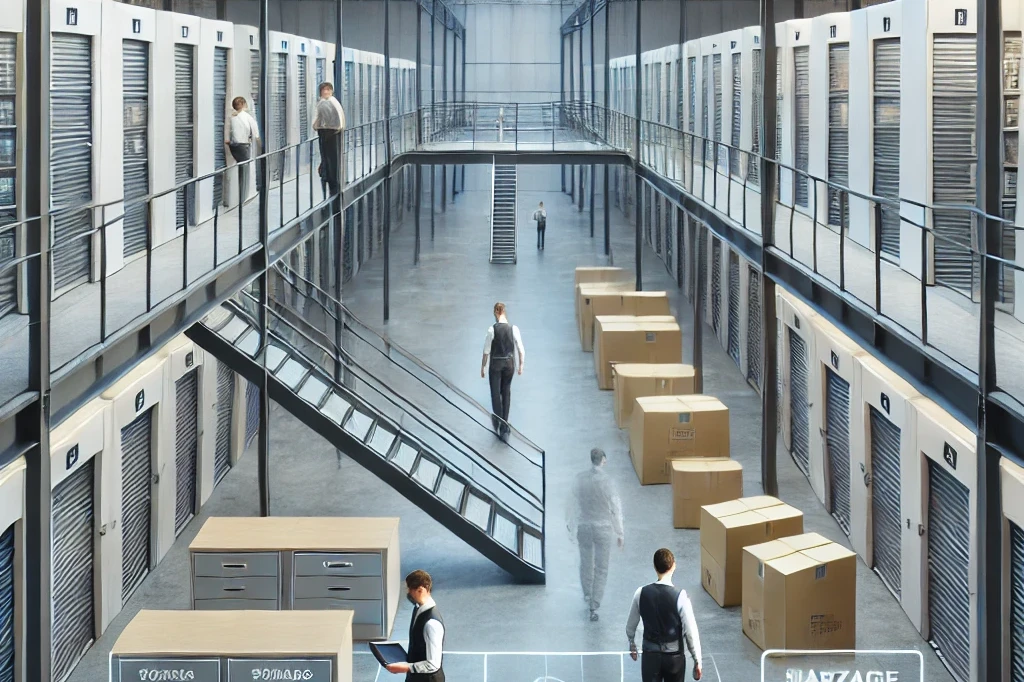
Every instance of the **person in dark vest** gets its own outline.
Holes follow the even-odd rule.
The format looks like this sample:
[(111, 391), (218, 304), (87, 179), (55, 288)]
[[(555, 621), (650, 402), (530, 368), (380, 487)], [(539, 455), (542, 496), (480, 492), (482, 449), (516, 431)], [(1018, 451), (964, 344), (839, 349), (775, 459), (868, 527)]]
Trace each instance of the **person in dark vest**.
[(507, 439), (509, 433), (510, 387), (513, 377), (516, 372), (515, 355), (519, 357), (518, 374), (522, 375), (525, 364), (525, 351), (519, 329), (507, 321), (505, 304), (499, 302), (494, 305), (493, 314), (497, 322), (488, 329), (485, 340), (481, 370), (481, 378), (489, 377), (492, 405), (492, 421), (495, 432), (501, 439)]
[(627, 620), (626, 631), (632, 659), (636, 662), (638, 655), (635, 640), (636, 629), (642, 619), (644, 628), (642, 647), (641, 676), (642, 682), (682, 682), (685, 677), (686, 663), (684, 643), (694, 660), (693, 679), (698, 680), (702, 677), (702, 662), (700, 640), (690, 601), (685, 591), (674, 587), (672, 583), (672, 577), (676, 567), (674, 556), (669, 549), (661, 548), (655, 552), (653, 562), (659, 580), (638, 589), (634, 595)]
[(443, 619), (431, 595), (432, 583), (431, 576), (424, 570), (415, 570), (406, 577), (407, 598), (414, 606), (409, 634), (408, 653), (408, 661), (391, 664), (385, 668), (390, 672), (395, 674), (406, 673), (406, 682), (445, 682), (445, 675), (442, 666), (444, 631)]

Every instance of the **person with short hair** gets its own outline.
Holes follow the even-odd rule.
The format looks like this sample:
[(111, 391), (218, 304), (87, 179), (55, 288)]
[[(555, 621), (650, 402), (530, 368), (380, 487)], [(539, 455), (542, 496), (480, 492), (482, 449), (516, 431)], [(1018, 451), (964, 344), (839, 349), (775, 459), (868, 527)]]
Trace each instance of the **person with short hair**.
[(487, 330), (481, 368), (481, 378), (489, 377), (492, 403), (492, 425), (498, 437), (506, 440), (510, 431), (508, 420), (510, 408), (510, 387), (513, 377), (516, 372), (515, 355), (519, 357), (518, 374), (522, 375), (525, 365), (525, 352), (519, 328), (509, 323), (506, 316), (506, 305), (498, 301), (494, 306), (493, 311), (496, 323)]
[(537, 247), (539, 251), (544, 249), (546, 225), (546, 212), (543, 201), (541, 201), (537, 210), (534, 211), (533, 218), (537, 224)]
[(388, 665), (385, 669), (394, 674), (406, 673), (406, 682), (445, 682), (445, 676), (442, 665), (444, 633), (444, 622), (432, 596), (432, 578), (425, 570), (415, 570), (406, 576), (407, 599), (414, 605), (409, 634), (407, 662), (399, 662)]
[(229, 133), (226, 143), (233, 158), (239, 166), (239, 200), (244, 201), (248, 193), (252, 151), (253, 144), (259, 143), (260, 139), (258, 124), (253, 116), (248, 111), (247, 102), (244, 97), (238, 96), (232, 100), (232, 113), (229, 123)]
[(644, 628), (642, 647), (641, 676), (642, 682), (682, 682), (685, 676), (686, 662), (683, 644), (694, 659), (693, 678), (698, 681), (702, 675), (702, 661), (700, 640), (690, 601), (685, 591), (674, 587), (671, 580), (677, 564), (672, 553), (668, 548), (660, 548), (655, 552), (653, 561), (658, 580), (638, 589), (633, 597), (626, 625), (626, 632), (632, 659), (637, 660), (637, 648), (634, 640), (638, 624), (642, 619)]
[(312, 127), (318, 133), (321, 157), (320, 174), (322, 179), (327, 185), (332, 196), (340, 194), (342, 178), (342, 155), (343, 133), (346, 123), (345, 113), (341, 104), (334, 96), (333, 84), (329, 82), (320, 83), (318, 90), (320, 97), (315, 107)]
[(572, 492), (573, 497), (572, 504), (567, 507), (568, 513), (567, 525), (571, 538), (575, 537), (579, 545), (580, 559), (580, 577), (584, 598), (589, 608), (591, 621), (599, 621), (598, 610), (606, 587), (611, 546), (615, 540), (621, 549), (624, 543), (622, 504), (612, 481), (605, 471), (607, 457), (603, 450), (595, 448), (590, 451), (591, 468), (577, 475)]

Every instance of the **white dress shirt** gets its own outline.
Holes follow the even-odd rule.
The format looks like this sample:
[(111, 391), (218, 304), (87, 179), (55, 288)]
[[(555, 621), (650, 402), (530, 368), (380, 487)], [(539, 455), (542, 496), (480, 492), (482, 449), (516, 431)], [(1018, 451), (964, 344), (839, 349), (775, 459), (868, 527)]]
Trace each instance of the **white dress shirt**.
[(621, 503), (613, 482), (604, 470), (604, 466), (592, 466), (590, 470), (584, 471), (577, 475), (572, 491), (572, 502), (567, 508), (567, 526), (572, 536), (580, 526), (588, 526), (601, 530), (612, 531), (619, 538), (623, 538), (623, 516)]
[[(424, 633), (427, 660), (410, 664), (411, 673), (430, 674), (440, 669), (442, 658), (442, 644), (444, 633), (444, 627), (440, 620), (430, 619), (424, 627)], [(429, 596), (424, 603), (418, 608), (414, 617), (414, 623), (421, 616), (423, 612), (435, 606), (435, 601)]]
[[(511, 325), (514, 341), (515, 348), (519, 354), (521, 362), (525, 363), (525, 349), (522, 340), (519, 328), (515, 325)], [(483, 353), (486, 356), (490, 357), (492, 344), (494, 340), (494, 327), (493, 325), (487, 329)]]
[(346, 120), (344, 110), (339, 101), (333, 95), (331, 97), (320, 99), (314, 109), (314, 116), (312, 127), (315, 131), (321, 129), (338, 131), (343, 130), (346, 126)]
[[(682, 635), (688, 649), (694, 661), (698, 666), (702, 667), (702, 663), (700, 639), (692, 609), (691, 603), (685, 590), (680, 590), (677, 607), (682, 625)], [(637, 589), (633, 597), (626, 625), (626, 634), (631, 646), (633, 646), (637, 627), (640, 622), (639, 603), (642, 587)], [(659, 579), (656, 584), (672, 586), (671, 578)]]
[(257, 123), (252, 115), (248, 111), (244, 110), (233, 112), (230, 121), (230, 135), (229, 139), (231, 144), (249, 144), (260, 139)]

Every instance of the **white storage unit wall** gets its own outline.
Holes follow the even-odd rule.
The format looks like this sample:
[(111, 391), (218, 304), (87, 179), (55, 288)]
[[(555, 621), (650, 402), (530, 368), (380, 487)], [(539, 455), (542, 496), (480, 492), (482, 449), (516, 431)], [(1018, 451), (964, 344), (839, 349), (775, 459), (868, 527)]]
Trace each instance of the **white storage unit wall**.
[(820, 448), (812, 449), (814, 442), (811, 438), (811, 417), (812, 387), (818, 385), (820, 373), (812, 360), (815, 356), (815, 345), (814, 326), (817, 315), (804, 303), (782, 288), (777, 288), (777, 313), (782, 339), (778, 364), (783, 382), (783, 397), (780, 401), (783, 429), (783, 439), (797, 466), (809, 479), (816, 492), (821, 497), (822, 477)]
[[(701, 115), (703, 103), (703, 92), (699, 86), (701, 75), (702, 58), (701, 54), (702, 40), (690, 40), (683, 45), (683, 79), (685, 90), (683, 106), (684, 129), (692, 135), (699, 136), (703, 134), (703, 124)], [(684, 155), (687, 160), (686, 164), (688, 187), (693, 178), (694, 166), (698, 161), (702, 148), (694, 142), (692, 137), (684, 141)]]
[[(0, 226), (12, 223), (23, 217), (19, 212), (20, 179), (19, 172), (22, 147), (18, 134), (18, 125), (24, 121), (25, 98), (16, 91), (19, 75), (24, 68), (22, 35), (24, 28), (24, 2), (9, 3), (0, 19)], [(0, 271), (0, 316), (17, 307), (22, 313), (27, 312), (27, 295), (19, 281), (23, 281), (25, 266), (19, 265)], [(24, 255), (24, 226), (0, 233), (0, 269), (16, 258)]]
[[(200, 39), (197, 55), (198, 69), (196, 73), (196, 176), (204, 176), (226, 167), (225, 129), (230, 110), (230, 94), (234, 90), (229, 67), (234, 43), (234, 33), (231, 23), (202, 19), (199, 28)], [(216, 176), (199, 183), (197, 193), (197, 219), (199, 223), (211, 220), (223, 197), (223, 177)]]
[(1004, 521), (1003, 528), (1003, 562), (1002, 566), (1003, 594), (1008, 596), (1003, 601), (1003, 622), (1010, 626), (1004, 629), (1003, 656), (1003, 670), (1009, 673), (1005, 679), (1014, 680), (1024, 678), (1024, 468), (1004, 457), (1000, 463), (1000, 489)]
[[(737, 150), (741, 147), (743, 126), (742, 95), (745, 81), (743, 77), (743, 70), (742, 47), (744, 31), (740, 29), (725, 34), (724, 42), (727, 50), (728, 63), (727, 88), (725, 88), (725, 110), (728, 114), (726, 141), (735, 149), (728, 150), (729, 162), (729, 178), (742, 181), (741, 167), (743, 160)], [(736, 187), (737, 194), (742, 192), (741, 187)]]
[[(740, 94), (740, 136), (738, 146), (753, 153), (745, 159), (745, 167), (740, 170), (749, 186), (759, 187), (759, 160), (755, 155), (760, 153), (760, 138), (761, 95), (763, 81), (761, 60), (760, 31), (759, 27), (742, 28), (740, 45), (741, 51), (741, 76), (742, 84)], [(759, 221), (750, 229), (759, 230)]]
[(25, 567), (24, 556), (24, 534), (22, 521), (25, 511), (25, 458), (17, 458), (0, 469), (0, 679), (16, 682), (25, 681), (23, 638), (25, 619), (24, 599), (25, 595), (24, 584)]
[(291, 120), (294, 116), (289, 117), (289, 92), (294, 84), (290, 55), (292, 36), (277, 32), (270, 32), (269, 48), (268, 99), (268, 130), (264, 133), (265, 147), (268, 152), (281, 152), (274, 154), (268, 160), (270, 181), (275, 183), (292, 175), (293, 171), (290, 155), (285, 149), (289, 143)]
[[(813, 177), (825, 179), (841, 186), (848, 186), (849, 136), (850, 15), (844, 12), (825, 15), (813, 19), (810, 52), (810, 139), (814, 141), (810, 146), (809, 171)], [(842, 224), (848, 225), (848, 214), (844, 221), (840, 215), (840, 193), (819, 182), (816, 196), (810, 199), (817, 208), (816, 220), (837, 229)]]
[(809, 19), (790, 20), (777, 26), (782, 28), (785, 40), (778, 43), (783, 61), (782, 73), (784, 93), (782, 110), (783, 150), (783, 162), (804, 173), (785, 173), (790, 179), (781, 189), (780, 200), (786, 206), (795, 205), (797, 209), (809, 215), (811, 211), (810, 192), (811, 185), (807, 177), (810, 143), (810, 95), (809, 91), (810, 73), (810, 49), (813, 21)]
[[(311, 77), (315, 69), (315, 63), (311, 63), (313, 49), (310, 40), (293, 35), (291, 42), (292, 55), (290, 68), (294, 74), (289, 91), (289, 104), (294, 113), (290, 124), (289, 137), (289, 144), (296, 144), (310, 138), (312, 134), (312, 118), (310, 114), (311, 103), (309, 99), (311, 92), (316, 86), (311, 83)], [(294, 150), (290, 151), (289, 156), (294, 167), (298, 159), (298, 173), (308, 172), (309, 166), (308, 150), (303, 147), (298, 153)]]
[[(231, 100), (239, 95), (247, 100), (249, 112), (259, 121), (256, 105), (258, 94), (259, 68), (259, 28), (241, 25), (233, 25), (233, 48), (230, 52), (230, 68), (231, 90), (227, 99), (228, 116), (230, 116)], [(227, 173), (226, 180), (225, 199), (228, 205), (237, 205), (239, 177), (237, 171)], [(255, 172), (251, 172), (249, 176), (245, 195), (247, 198), (254, 195), (256, 190)], [(225, 158), (229, 167), (236, 165), (233, 158), (229, 153)], [(260, 130), (261, 134), (265, 136), (265, 131)]]
[[(794, 147), (792, 119), (793, 101), (792, 72), (793, 68), (792, 52), (789, 44), (789, 39), (791, 32), (787, 27), (787, 22), (776, 23), (776, 148), (775, 159), (782, 164), (792, 167), (794, 163)], [(780, 202), (787, 206), (792, 203), (794, 184), (793, 172), (786, 169), (779, 169), (776, 192)]]

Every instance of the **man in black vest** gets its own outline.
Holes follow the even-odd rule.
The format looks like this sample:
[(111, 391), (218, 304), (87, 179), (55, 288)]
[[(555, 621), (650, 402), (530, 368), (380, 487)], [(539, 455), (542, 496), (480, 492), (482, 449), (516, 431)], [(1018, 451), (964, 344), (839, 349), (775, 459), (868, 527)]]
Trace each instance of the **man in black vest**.
[(663, 547), (654, 553), (654, 567), (658, 576), (658, 581), (639, 588), (634, 595), (627, 621), (626, 630), (632, 660), (637, 660), (637, 649), (634, 640), (637, 626), (642, 618), (644, 628), (642, 648), (641, 676), (642, 682), (682, 682), (685, 677), (686, 663), (683, 642), (694, 658), (693, 679), (700, 680), (702, 673), (702, 663), (700, 641), (690, 601), (685, 591), (672, 586), (672, 576), (676, 567), (673, 552)]
[(442, 666), (442, 656), (444, 633), (444, 624), (440, 613), (431, 595), (432, 581), (431, 576), (424, 570), (415, 570), (406, 577), (407, 599), (414, 604), (414, 608), (409, 633), (408, 662), (390, 664), (386, 669), (393, 674), (406, 673), (406, 682), (445, 682), (445, 675)]
[(507, 439), (509, 432), (508, 420), (510, 407), (510, 386), (515, 372), (515, 355), (518, 354), (519, 360), (518, 374), (523, 375), (525, 360), (525, 352), (519, 328), (508, 323), (505, 313), (505, 304), (499, 302), (494, 305), (493, 314), (497, 322), (487, 330), (483, 352), (481, 371), (482, 379), (489, 374), (492, 405), (492, 421), (495, 432), (501, 439)]

